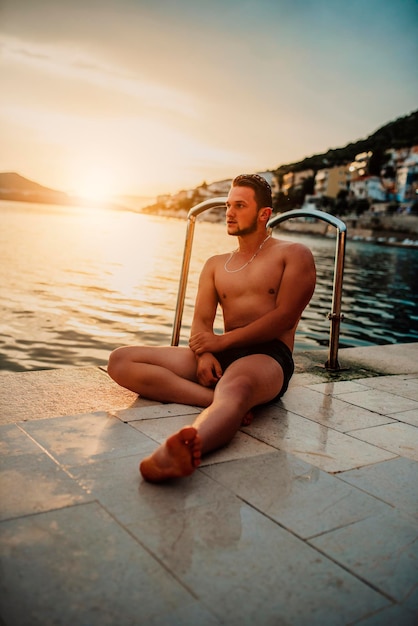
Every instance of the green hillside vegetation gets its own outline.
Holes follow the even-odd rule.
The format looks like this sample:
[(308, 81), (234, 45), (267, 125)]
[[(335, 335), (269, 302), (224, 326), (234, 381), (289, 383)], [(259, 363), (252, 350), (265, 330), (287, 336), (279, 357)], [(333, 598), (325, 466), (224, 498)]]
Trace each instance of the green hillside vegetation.
[(355, 156), (361, 152), (372, 151), (376, 170), (384, 160), (384, 154), (387, 149), (394, 148), (410, 147), (418, 144), (418, 110), (408, 115), (400, 118), (381, 127), (368, 137), (348, 144), (344, 147), (329, 150), (325, 153), (313, 155), (298, 162), (279, 166), (274, 170), (278, 175), (311, 169), (315, 172), (321, 169), (346, 164), (354, 160)]
[[(390, 158), (389, 149), (409, 148), (418, 144), (418, 110), (408, 115), (400, 118), (383, 126), (368, 137), (349, 144), (341, 148), (331, 149), (324, 153), (308, 157), (299, 162), (279, 166), (274, 172), (282, 185), (284, 175), (293, 172), (302, 172), (310, 170), (314, 173), (305, 177), (301, 185), (289, 189), (287, 195), (280, 191), (273, 199), (273, 207), (275, 212), (281, 212), (301, 206), (307, 194), (312, 195), (314, 191), (315, 177), (317, 172), (322, 169), (350, 164), (358, 154), (365, 152), (372, 152), (368, 165), (368, 175), (379, 176)], [(321, 209), (341, 217), (347, 214), (353, 213), (360, 215), (366, 212), (370, 206), (370, 202), (366, 199), (348, 198), (348, 191), (341, 190), (336, 200), (323, 195), (317, 205)], [(393, 200), (387, 210), (392, 213), (396, 212), (399, 205)], [(416, 215), (417, 209), (414, 203), (411, 211)]]

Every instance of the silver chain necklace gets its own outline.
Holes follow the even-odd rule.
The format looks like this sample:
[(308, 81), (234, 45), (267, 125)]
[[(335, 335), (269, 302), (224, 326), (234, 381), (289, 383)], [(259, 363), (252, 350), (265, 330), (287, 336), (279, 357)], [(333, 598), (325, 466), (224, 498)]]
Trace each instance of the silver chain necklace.
[(233, 251), (230, 255), (226, 261), (224, 265), (224, 268), (227, 273), (235, 273), (241, 271), (253, 261), (261, 250), (266, 242), (271, 236), (271, 234), (268, 234), (254, 254), (246, 263), (239, 268), (237, 269), (231, 270), (227, 267), (229, 263), (234, 255), (239, 249)]

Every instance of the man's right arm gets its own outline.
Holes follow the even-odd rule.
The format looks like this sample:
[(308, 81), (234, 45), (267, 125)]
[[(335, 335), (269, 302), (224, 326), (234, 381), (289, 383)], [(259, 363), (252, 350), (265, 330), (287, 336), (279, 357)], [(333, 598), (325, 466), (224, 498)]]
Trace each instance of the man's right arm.
[[(215, 260), (211, 258), (206, 263), (202, 271), (200, 276), (191, 331), (191, 335), (201, 332), (212, 332), (218, 304), (218, 296), (215, 288), (214, 277)], [(197, 376), (200, 384), (209, 387), (214, 387), (222, 375), (222, 370), (218, 361), (212, 353), (207, 352), (197, 355), (195, 352), (195, 356), (197, 363)]]
[(212, 257), (205, 264), (200, 275), (191, 330), (191, 335), (200, 332), (208, 331), (213, 333), (213, 326), (216, 314), (218, 303), (218, 296), (216, 291), (214, 281), (215, 261)]

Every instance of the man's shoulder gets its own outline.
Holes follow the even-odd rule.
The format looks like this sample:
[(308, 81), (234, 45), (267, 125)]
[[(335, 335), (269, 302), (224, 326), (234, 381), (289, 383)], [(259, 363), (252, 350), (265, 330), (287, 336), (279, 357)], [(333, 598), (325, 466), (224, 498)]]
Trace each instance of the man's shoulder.
[(212, 270), (216, 269), (219, 265), (223, 265), (228, 258), (231, 254), (231, 252), (227, 253), (225, 253), (213, 255), (207, 259), (204, 265), (204, 269), (208, 270)]
[(206, 264), (215, 265), (216, 265), (221, 262), (223, 262), (230, 256), (232, 252), (225, 252), (227, 253), (222, 253), (214, 255), (213, 255), (207, 259)]
[(313, 255), (311, 249), (306, 245), (299, 242), (273, 238), (272, 239), (275, 245), (271, 248), (277, 252), (286, 253), (303, 252), (309, 255)]
[(314, 271), (315, 265), (314, 255), (309, 247), (299, 242), (285, 240), (275, 239), (277, 243), (272, 249), (272, 256), (276, 256), (278, 263), (283, 263), (287, 268), (291, 267), (300, 271), (305, 271), (309, 272)]

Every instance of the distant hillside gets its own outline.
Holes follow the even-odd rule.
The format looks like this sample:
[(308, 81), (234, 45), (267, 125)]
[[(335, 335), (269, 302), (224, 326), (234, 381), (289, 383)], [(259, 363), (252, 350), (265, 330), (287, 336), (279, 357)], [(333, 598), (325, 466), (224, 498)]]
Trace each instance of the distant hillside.
[(23, 191), (35, 193), (64, 193), (41, 185), (22, 176), (13, 172), (11, 173), (0, 173), (0, 190), (19, 191)]
[(418, 110), (408, 115), (400, 118), (383, 126), (366, 138), (348, 144), (344, 147), (328, 150), (326, 153), (318, 154), (306, 158), (299, 162), (279, 166), (275, 171), (279, 174), (284, 174), (292, 171), (296, 172), (308, 169), (312, 169), (316, 171), (322, 168), (345, 164), (353, 161), (357, 154), (366, 151), (370, 151), (383, 154), (383, 152), (389, 148), (395, 148), (410, 147), (414, 145), (418, 145)]
[(43, 186), (16, 173), (11, 172), (9, 173), (0, 173), (0, 199), (4, 199), (18, 201), (47, 203), (64, 204), (69, 204), (71, 199), (63, 192)]
[(61, 191), (49, 188), (41, 185), (14, 172), (8, 173), (0, 173), (0, 199), (7, 200), (29, 202), (35, 202), (45, 204), (50, 204), (84, 206), (87, 205), (97, 207), (138, 211), (153, 198), (143, 197), (124, 196), (119, 198), (115, 198), (114, 201), (96, 201), (69, 195)]

